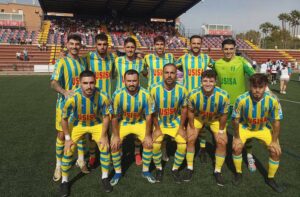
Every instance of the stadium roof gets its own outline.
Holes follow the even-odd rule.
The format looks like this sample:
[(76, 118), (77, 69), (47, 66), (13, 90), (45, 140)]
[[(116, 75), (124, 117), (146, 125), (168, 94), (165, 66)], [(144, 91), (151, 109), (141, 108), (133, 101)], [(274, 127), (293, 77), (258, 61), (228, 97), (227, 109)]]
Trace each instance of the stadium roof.
[(75, 15), (100, 15), (109, 13), (113, 10), (117, 11), (117, 13), (123, 16), (132, 17), (146, 17), (159, 18), (174, 19), (182, 14), (201, 1), (202, 0), (39, 0), (41, 7), (45, 13), (51, 12), (68, 13), (72, 13)]

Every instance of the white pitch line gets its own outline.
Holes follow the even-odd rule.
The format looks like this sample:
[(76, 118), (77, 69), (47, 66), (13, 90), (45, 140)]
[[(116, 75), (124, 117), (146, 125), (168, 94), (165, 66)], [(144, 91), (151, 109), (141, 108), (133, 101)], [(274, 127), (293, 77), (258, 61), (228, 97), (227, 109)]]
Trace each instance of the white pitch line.
[(300, 104), (300, 102), (296, 101), (289, 100), (285, 99), (279, 99), (280, 101), (284, 101), (293, 103)]

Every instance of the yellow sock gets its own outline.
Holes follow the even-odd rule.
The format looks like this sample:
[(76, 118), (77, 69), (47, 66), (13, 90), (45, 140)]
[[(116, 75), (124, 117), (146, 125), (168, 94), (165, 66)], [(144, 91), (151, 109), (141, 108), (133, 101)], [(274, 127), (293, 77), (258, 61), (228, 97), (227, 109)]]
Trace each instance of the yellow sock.
[(78, 160), (82, 160), (82, 161), (84, 160), (84, 156), (85, 150), (86, 141), (85, 139), (81, 139), (77, 142), (78, 156)]
[(143, 172), (147, 172), (149, 171), (149, 167), (152, 159), (152, 150), (150, 149), (145, 149), (144, 147), (142, 155), (143, 167)]
[(225, 159), (225, 155), (221, 155), (215, 154), (215, 172), (219, 172), (220, 174), (221, 170), (221, 169), (224, 163)]
[(234, 165), (236, 169), (237, 174), (238, 173), (242, 173), (242, 154), (236, 156), (234, 155), (233, 154), (233, 159)]
[(175, 157), (173, 166), (172, 170), (178, 170), (182, 163), (185, 157), (186, 149), (186, 144), (179, 144), (179, 142), (177, 145), (177, 149), (175, 153)]
[(278, 169), (279, 165), (279, 161), (275, 161), (270, 158), (269, 159), (269, 165), (268, 174), (268, 178), (274, 178), (275, 175)]
[(102, 175), (102, 179), (106, 178), (108, 177), (109, 167), (110, 159), (110, 155), (107, 148), (102, 148), (104, 149), (100, 150), (100, 159), (101, 165)]
[(162, 156), (161, 147), (161, 143), (153, 143), (153, 160), (156, 167), (158, 169), (162, 170), (161, 160)]
[(62, 158), (62, 167), (61, 165), (62, 172), (62, 176), (67, 177), (68, 177), (70, 168), (72, 167), (73, 155), (74, 150), (74, 146), (72, 146), (70, 150), (65, 153), (64, 154)]
[(64, 150), (64, 141), (60, 140), (57, 136), (56, 141), (56, 164), (57, 166), (61, 166), (62, 159), (64, 152), (63, 154)]
[(193, 170), (193, 166), (194, 154), (196, 153), (192, 152), (188, 152), (186, 153), (186, 157), (188, 168), (188, 169)]
[(112, 153), (112, 159), (114, 168), (116, 173), (121, 173), (121, 155), (119, 151), (118, 152)]

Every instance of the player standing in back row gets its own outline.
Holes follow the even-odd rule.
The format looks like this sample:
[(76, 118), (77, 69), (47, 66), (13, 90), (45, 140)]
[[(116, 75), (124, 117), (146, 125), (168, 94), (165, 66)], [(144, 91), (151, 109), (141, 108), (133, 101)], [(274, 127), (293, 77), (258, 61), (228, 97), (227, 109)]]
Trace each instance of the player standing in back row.
[[(203, 38), (201, 36), (197, 35), (193, 35), (190, 39), (191, 50), (190, 53), (187, 53), (182, 56), (176, 61), (176, 65), (178, 68), (182, 68), (183, 72), (183, 83), (184, 87), (188, 90), (189, 94), (192, 90), (201, 86), (201, 76), (204, 71), (208, 69), (209, 65), (214, 63), (214, 61), (206, 54), (201, 53), (201, 47)], [(201, 162), (207, 162), (207, 155), (205, 150), (206, 146), (206, 142), (203, 135), (200, 141), (200, 158)]]
[[(246, 92), (246, 81), (245, 74), (249, 76), (254, 75), (255, 71), (249, 62), (242, 57), (235, 55), (236, 51), (236, 42), (232, 39), (225, 39), (222, 43), (222, 48), (224, 56), (223, 58), (216, 61), (213, 68), (217, 73), (218, 80), (220, 84), (220, 87), (228, 93), (230, 97), (230, 106), (229, 110), (228, 117), (231, 117), (232, 109), (234, 104), (237, 97), (245, 92)], [(255, 171), (256, 169), (255, 161), (252, 154), (251, 141), (246, 143), (247, 155), (248, 167), (251, 172)]]

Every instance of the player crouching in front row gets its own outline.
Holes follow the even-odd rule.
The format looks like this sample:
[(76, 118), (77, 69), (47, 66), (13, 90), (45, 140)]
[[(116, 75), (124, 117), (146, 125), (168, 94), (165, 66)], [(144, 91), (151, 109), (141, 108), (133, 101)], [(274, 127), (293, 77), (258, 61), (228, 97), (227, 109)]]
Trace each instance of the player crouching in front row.
[[(65, 137), (65, 143), (64, 154), (62, 160), (62, 181), (60, 189), (61, 196), (68, 196), (70, 191), (70, 186), (68, 178), (70, 169), (72, 165), (72, 158), (77, 141), (83, 136), (88, 133), (92, 134), (92, 138), (97, 144), (100, 151), (100, 157), (102, 172), (102, 183), (106, 192), (111, 192), (112, 188), (109, 182), (108, 177), (109, 165), (110, 157), (108, 149), (109, 149), (109, 143), (107, 133), (109, 125), (109, 117), (111, 106), (109, 98), (107, 94), (95, 88), (95, 77), (93, 72), (85, 70), (80, 75), (80, 87), (73, 96), (67, 99), (63, 108), (62, 119), (62, 126)], [(68, 125), (68, 120), (72, 115), (73, 127), (71, 130)]]
[(112, 99), (113, 101), (112, 130), (113, 134), (111, 140), (111, 152), (115, 174), (110, 182), (112, 186), (116, 185), (119, 181), (122, 175), (121, 168), (121, 160), (120, 147), (125, 136), (132, 134), (136, 135), (138, 139), (142, 142), (143, 146), (142, 160), (143, 162), (143, 169), (142, 176), (147, 179), (151, 183), (156, 183), (155, 179), (149, 171), (149, 167), (152, 159), (152, 142), (151, 131), (152, 115), (154, 111), (154, 104), (152, 100), (148, 91), (143, 88), (139, 86), (139, 75), (137, 71), (132, 69), (125, 72), (124, 76), (125, 82), (125, 87), (120, 89), (115, 92)]
[(215, 86), (216, 84), (216, 75), (215, 71), (211, 70), (207, 70), (202, 73), (201, 84), (202, 86), (193, 90), (188, 97), (188, 114), (189, 124), (187, 130), (187, 152), (186, 156), (187, 164), (187, 171), (185, 176), (184, 181), (190, 181), (192, 177), (193, 173), (193, 162), (195, 151), (195, 143), (199, 134), (205, 125), (209, 126), (213, 134), (214, 138), (216, 142), (215, 161), (215, 166), (214, 175), (216, 179), (217, 185), (224, 186), (224, 182), (222, 177), (221, 170), (225, 160), (227, 140), (226, 127), (227, 116), (230, 102), (228, 93), (220, 88)]
[(271, 188), (277, 192), (282, 192), (284, 189), (277, 184), (274, 179), (275, 173), (277, 172), (279, 165), (279, 161), (281, 153), (281, 148), (279, 143), (280, 121), (283, 118), (281, 106), (277, 99), (273, 96), (266, 92), (266, 90), (268, 79), (264, 74), (255, 74), (250, 77), (250, 91), (243, 94), (238, 97), (235, 104), (232, 116), (234, 129), (234, 135), (232, 147), (233, 147), (233, 161), (235, 166), (236, 172), (233, 182), (234, 185), (240, 185), (242, 178), (242, 150), (245, 143), (248, 139), (256, 138), (264, 142), (267, 146), (269, 150), (269, 164), (268, 177), (266, 178), (266, 182)]

